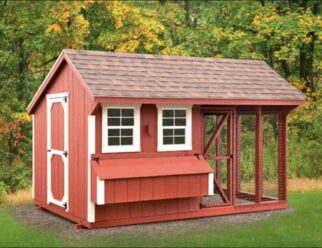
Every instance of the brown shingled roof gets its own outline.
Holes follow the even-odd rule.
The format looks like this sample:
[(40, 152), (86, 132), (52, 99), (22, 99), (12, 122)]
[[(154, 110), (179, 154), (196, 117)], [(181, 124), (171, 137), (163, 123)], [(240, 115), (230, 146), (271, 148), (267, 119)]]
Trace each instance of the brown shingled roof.
[(305, 100), (305, 96), (292, 86), (263, 61), (255, 60), (223, 59), (171, 56), (149, 55), (76, 50), (63, 50), (67, 55), (93, 94), (94, 96), (109, 97), (151, 98), (230, 99), (257, 100)]

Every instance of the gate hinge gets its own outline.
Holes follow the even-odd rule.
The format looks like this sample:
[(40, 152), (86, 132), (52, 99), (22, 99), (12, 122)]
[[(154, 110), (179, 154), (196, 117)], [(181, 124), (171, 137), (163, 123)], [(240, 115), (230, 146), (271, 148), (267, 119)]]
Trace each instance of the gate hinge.
[(65, 150), (63, 154), (66, 158), (68, 156), (68, 152), (66, 151)]
[(64, 209), (67, 209), (67, 202), (64, 202), (63, 205)]

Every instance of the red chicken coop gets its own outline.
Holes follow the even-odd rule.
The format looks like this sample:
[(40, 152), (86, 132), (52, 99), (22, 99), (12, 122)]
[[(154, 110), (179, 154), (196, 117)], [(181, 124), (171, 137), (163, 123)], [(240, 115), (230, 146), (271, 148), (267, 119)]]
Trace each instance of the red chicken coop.
[[(59, 215), (87, 228), (94, 228), (242, 213), (287, 208), (287, 116), (295, 108), (305, 102), (305, 97), (263, 61), (150, 55), (74, 50), (63, 50), (28, 107), (28, 112), (33, 116), (33, 194), (35, 205)], [(274, 124), (276, 137), (275, 190), (267, 190), (272, 184), (266, 183), (265, 142), (265, 121), (268, 117)], [(243, 133), (252, 132), (253, 163), (243, 163)], [(246, 172), (251, 178), (245, 179)]]

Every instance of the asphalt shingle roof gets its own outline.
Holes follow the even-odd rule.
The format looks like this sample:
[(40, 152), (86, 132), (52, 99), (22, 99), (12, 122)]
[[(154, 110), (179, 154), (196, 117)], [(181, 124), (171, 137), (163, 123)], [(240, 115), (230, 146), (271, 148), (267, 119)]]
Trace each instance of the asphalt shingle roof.
[(305, 100), (304, 95), (291, 85), (263, 61), (255, 60), (222, 59), (191, 57), (167, 56), (136, 54), (118, 53), (95, 51), (71, 50), (63, 50), (71, 61), (92, 92), (94, 96), (107, 97), (152, 98), (222, 99), (263, 100)]

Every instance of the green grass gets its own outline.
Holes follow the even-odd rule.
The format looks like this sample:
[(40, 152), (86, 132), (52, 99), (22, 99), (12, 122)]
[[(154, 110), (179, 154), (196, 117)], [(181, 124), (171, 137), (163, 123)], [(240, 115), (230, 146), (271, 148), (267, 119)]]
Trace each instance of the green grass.
[(125, 236), (119, 234), (111, 237), (93, 237), (79, 241), (68, 241), (42, 230), (37, 230), (16, 221), (9, 213), (9, 209), (0, 209), (0, 246), (163, 246), (214, 246), (218, 247), (229, 246), (275, 246), (279, 247), (284, 246), (300, 246), (317, 247), (322, 245), (322, 191), (314, 191), (303, 193), (294, 193), (290, 194), (289, 201), (291, 206), (297, 210), (285, 215), (274, 217), (269, 220), (263, 221), (259, 223), (245, 224), (241, 225), (209, 228), (202, 230), (198, 230), (177, 235), (176, 233), (169, 232), (170, 234), (161, 236), (157, 234), (146, 236), (129, 235)]

